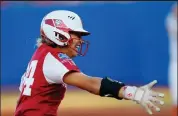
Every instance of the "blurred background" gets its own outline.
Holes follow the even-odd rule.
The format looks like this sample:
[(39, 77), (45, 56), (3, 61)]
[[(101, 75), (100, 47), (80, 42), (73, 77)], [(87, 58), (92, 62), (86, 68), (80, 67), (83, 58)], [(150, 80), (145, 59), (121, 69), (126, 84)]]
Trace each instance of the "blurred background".
[[(114, 79), (122, 81), (127, 84), (132, 85), (137, 85), (137, 86), (145, 84), (157, 78), (158, 83), (154, 88), (166, 94), (165, 99), (166, 105), (162, 107), (161, 113), (156, 113), (155, 116), (170, 116), (171, 100), (168, 85), (168, 65), (169, 61), (168, 46), (169, 48), (168, 39), (168, 35), (165, 26), (165, 20), (172, 6), (176, 2), (106, 2), (102, 1), (98, 2), (74, 1), (33, 1), (5, 2), (5, 1), (1, 3), (1, 81), (1, 116), (12, 116), (14, 111), (19, 92), (18, 88), (22, 74), (26, 71), (27, 64), (36, 48), (35, 49), (36, 40), (39, 36), (40, 32), (40, 24), (43, 17), (48, 13), (54, 10), (62, 9), (65, 10), (70, 10), (76, 12), (83, 20), (84, 27), (91, 32), (91, 35), (83, 38), (90, 41), (89, 51), (85, 57), (78, 57), (74, 59), (75, 62), (82, 71), (87, 74), (93, 76), (109, 76)], [(114, 99), (102, 98), (99, 97), (73, 87), (69, 87), (64, 100), (60, 106), (59, 113), (60, 116), (110, 116), (108, 115), (117, 116), (128, 116), (132, 115), (139, 116), (137, 115), (145, 116), (148, 114), (138, 105), (129, 101), (118, 101)]]

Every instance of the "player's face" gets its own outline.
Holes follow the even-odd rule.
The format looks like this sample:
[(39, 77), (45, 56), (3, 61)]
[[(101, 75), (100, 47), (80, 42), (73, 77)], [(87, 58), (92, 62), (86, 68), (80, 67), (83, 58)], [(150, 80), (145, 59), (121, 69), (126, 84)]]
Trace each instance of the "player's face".
[(69, 49), (70, 55), (72, 57), (78, 56), (77, 55), (78, 53), (77, 52), (81, 43), (82, 43), (82, 39), (80, 34), (78, 33), (71, 33), (70, 35), (72, 39), (72, 43), (71, 41)]

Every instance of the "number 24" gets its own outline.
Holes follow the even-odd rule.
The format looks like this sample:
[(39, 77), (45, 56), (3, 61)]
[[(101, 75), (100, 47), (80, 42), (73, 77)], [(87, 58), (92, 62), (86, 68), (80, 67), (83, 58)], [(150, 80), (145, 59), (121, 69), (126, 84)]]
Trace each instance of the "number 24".
[(34, 81), (34, 76), (33, 78), (36, 69), (37, 63), (39, 61), (36, 60), (34, 60), (29, 63), (26, 71), (22, 77), (20, 86), (20, 90), (22, 93), (22, 88), (24, 87), (23, 93), (22, 94), (24, 95), (31, 96), (31, 85), (33, 85)]

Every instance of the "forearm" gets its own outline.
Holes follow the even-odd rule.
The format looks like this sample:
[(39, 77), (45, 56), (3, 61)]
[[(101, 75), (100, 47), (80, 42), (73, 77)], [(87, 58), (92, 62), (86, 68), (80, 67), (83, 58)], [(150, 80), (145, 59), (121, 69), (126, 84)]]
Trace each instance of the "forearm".
[(89, 80), (88, 85), (83, 86), (86, 87), (81, 89), (84, 89), (93, 94), (98, 95), (99, 95), (100, 91), (100, 89), (102, 78), (98, 77), (90, 77)]
[(63, 81), (67, 84), (70, 85), (75, 86), (82, 89), (94, 94), (102, 96), (106, 96), (111, 97), (111, 96), (118, 99), (122, 99), (123, 97), (123, 93), (124, 89), (122, 87), (125, 85), (121, 82), (120, 82), (107, 78), (95, 77), (91, 77), (86, 75), (82, 73), (74, 72), (70, 73), (68, 73), (65, 77)]

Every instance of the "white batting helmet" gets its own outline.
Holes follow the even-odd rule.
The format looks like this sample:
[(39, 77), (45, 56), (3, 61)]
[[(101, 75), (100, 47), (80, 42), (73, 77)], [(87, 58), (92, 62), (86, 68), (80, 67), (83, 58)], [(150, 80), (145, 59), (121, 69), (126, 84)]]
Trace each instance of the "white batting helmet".
[(87, 31), (83, 29), (83, 25), (80, 17), (75, 13), (70, 11), (64, 10), (57, 10), (49, 13), (44, 17), (41, 23), (41, 35), (42, 35), (49, 39), (58, 45), (63, 46), (65, 46), (69, 44), (70, 43), (68, 43), (71, 38), (69, 34), (70, 30), (72, 32), (77, 32), (81, 33), (82, 37), (83, 36), (91, 34)]

